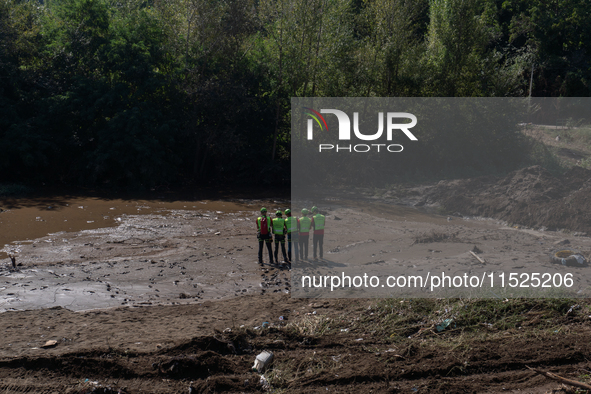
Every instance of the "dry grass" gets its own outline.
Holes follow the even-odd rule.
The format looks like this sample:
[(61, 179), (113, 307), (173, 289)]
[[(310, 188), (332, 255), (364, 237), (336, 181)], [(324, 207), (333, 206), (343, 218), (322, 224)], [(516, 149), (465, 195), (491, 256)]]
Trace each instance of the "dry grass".
[(309, 315), (305, 315), (301, 318), (296, 321), (290, 323), (286, 325), (286, 329), (291, 330), (295, 332), (300, 335), (314, 337), (323, 335), (328, 332), (333, 324), (333, 319), (322, 315), (317, 315), (311, 314)]
[(321, 375), (324, 373), (338, 374), (339, 370), (343, 365), (343, 355), (333, 356), (326, 354), (321, 355), (314, 351), (310, 356), (300, 360), (288, 359), (275, 363), (272, 368), (264, 375), (272, 388), (274, 393), (280, 393), (283, 388), (289, 392), (289, 388), (299, 387), (302, 380)]

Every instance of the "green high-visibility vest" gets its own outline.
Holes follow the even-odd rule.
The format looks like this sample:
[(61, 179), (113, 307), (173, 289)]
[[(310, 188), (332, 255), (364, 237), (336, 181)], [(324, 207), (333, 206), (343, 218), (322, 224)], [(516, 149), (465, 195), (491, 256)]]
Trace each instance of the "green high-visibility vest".
[(297, 218), (293, 217), (290, 216), (285, 219), (286, 221), (287, 232), (289, 233), (293, 233), (297, 231)]
[(300, 223), (300, 232), (305, 232), (303, 233), (309, 232), (311, 225), (311, 219), (308, 217), (301, 217), (299, 221)]
[(273, 233), (277, 235), (281, 235), (285, 233), (284, 232), (285, 219), (281, 218), (276, 218), (274, 219), (273, 220)]
[(325, 216), (320, 214), (318, 214), (314, 216), (314, 224), (315, 230), (320, 230), (324, 229), (325, 223)]

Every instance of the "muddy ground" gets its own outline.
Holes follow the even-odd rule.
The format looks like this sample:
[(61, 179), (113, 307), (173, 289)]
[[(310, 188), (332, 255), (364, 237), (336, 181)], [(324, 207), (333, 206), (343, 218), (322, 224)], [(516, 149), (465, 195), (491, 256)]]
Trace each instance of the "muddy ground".
[[(257, 266), (254, 222), (261, 204), (272, 210), (288, 207), (285, 200), (197, 201), (161, 205), (159, 201), (92, 201), (73, 198), (62, 200), (58, 210), (52, 205), (3, 203), (0, 217), (4, 230), (15, 224), (19, 212), (27, 212), (29, 225), (46, 225), (44, 237), (11, 239), (2, 251), (15, 254), (20, 265), (15, 271), (5, 256), (0, 267), (0, 327), (5, 334), (0, 343), (0, 393), (63, 393), (120, 392), (135, 393), (242, 392), (425, 392), (518, 392), (545, 393), (560, 386), (528, 370), (526, 366), (548, 370), (579, 381), (590, 375), (591, 311), (586, 300), (541, 303), (511, 299), (500, 293), (482, 305), (465, 297), (459, 300), (293, 299), (292, 275), (335, 272), (348, 263), (374, 273), (402, 270), (419, 274), (435, 267), (451, 273), (535, 269), (556, 273), (574, 272), (579, 290), (588, 290), (589, 267), (565, 267), (549, 263), (549, 256), (558, 248), (573, 248), (590, 257), (589, 222), (577, 217), (589, 214), (589, 171), (577, 170), (559, 181), (535, 166), (504, 177), (448, 182), (421, 188), (410, 188), (368, 197), (374, 202), (371, 209), (360, 209), (357, 202), (317, 202), (327, 215), (324, 261), (302, 263), (291, 272), (285, 267)], [(276, 353), (274, 367), (263, 375), (250, 371), (256, 355), (266, 349)], [(77, 219), (79, 227), (51, 229), (51, 223)], [(484, 264), (468, 253), (476, 249)], [(79, 216), (92, 210), (94, 219)], [(104, 225), (94, 225), (100, 217)]]
[[(6, 312), (1, 322), (4, 334), (0, 366), (1, 392), (70, 393), (108, 392), (187, 393), (191, 386), (195, 392), (266, 392), (259, 374), (251, 371), (255, 355), (264, 350), (273, 351), (276, 358), (275, 367), (264, 375), (273, 384), (271, 392), (297, 393), (420, 392), (458, 393), (475, 392), (543, 393), (559, 386), (527, 370), (526, 366), (550, 370), (563, 376), (578, 378), (589, 370), (589, 318), (581, 315), (563, 317), (548, 329), (530, 329), (527, 324), (540, 315), (532, 314), (522, 327), (506, 330), (482, 327), (477, 335), (469, 335), (457, 330), (445, 333), (420, 335), (416, 329), (403, 333), (411, 335), (394, 339), (387, 335), (372, 333), (364, 325), (354, 322), (355, 318), (370, 319), (372, 303), (364, 300), (310, 302), (278, 294), (265, 296), (245, 296), (228, 300), (189, 305), (119, 308), (79, 313), (60, 308), (21, 312)], [(332, 321), (331, 336), (312, 330), (324, 321)], [(274, 324), (271, 328), (245, 329), (238, 326), (258, 327), (264, 319)], [(57, 346), (45, 349), (40, 347), (50, 337), (58, 341)], [(280, 324), (278, 315), (285, 317)]]

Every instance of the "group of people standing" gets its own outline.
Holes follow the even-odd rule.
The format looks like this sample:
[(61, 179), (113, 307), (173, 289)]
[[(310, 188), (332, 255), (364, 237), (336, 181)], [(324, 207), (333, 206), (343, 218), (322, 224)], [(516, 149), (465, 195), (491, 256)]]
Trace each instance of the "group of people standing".
[[(319, 213), (318, 209), (315, 205), (311, 210), (311, 217), (308, 216), (310, 212), (305, 208), (301, 210), (302, 217), (298, 218), (292, 216), (290, 208), (285, 210), (285, 218), (280, 210), (276, 211), (276, 217), (272, 219), (268, 217), (266, 208), (261, 208), (261, 216), (257, 218), (257, 238), (259, 242), (258, 259), (259, 264), (263, 265), (263, 244), (266, 245), (269, 255), (270, 264), (274, 264), (279, 265), (278, 257), (279, 247), (281, 245), (283, 260), (286, 264), (291, 264), (292, 260), (292, 245), (295, 256), (295, 261), (304, 260), (308, 260), (308, 254), (309, 234), (313, 230), (313, 258), (323, 258), (323, 247), (325, 220), (325, 216)], [(274, 238), (275, 250), (273, 255), (272, 244)], [(286, 235), (288, 244), (287, 253), (285, 247), (286, 239)]]

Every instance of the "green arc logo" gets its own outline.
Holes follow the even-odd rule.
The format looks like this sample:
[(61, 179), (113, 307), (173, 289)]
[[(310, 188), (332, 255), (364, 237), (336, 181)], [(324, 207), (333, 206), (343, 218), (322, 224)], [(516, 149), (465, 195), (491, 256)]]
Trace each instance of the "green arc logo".
[[(313, 109), (312, 108), (304, 107), (305, 110), (304, 113), (312, 117), (317, 123), (320, 127), (322, 131), (325, 127), (328, 132), (328, 130), (327, 123), (321, 114)], [(322, 120), (322, 123), (319, 121)], [(324, 128), (323, 126), (324, 123)]]

